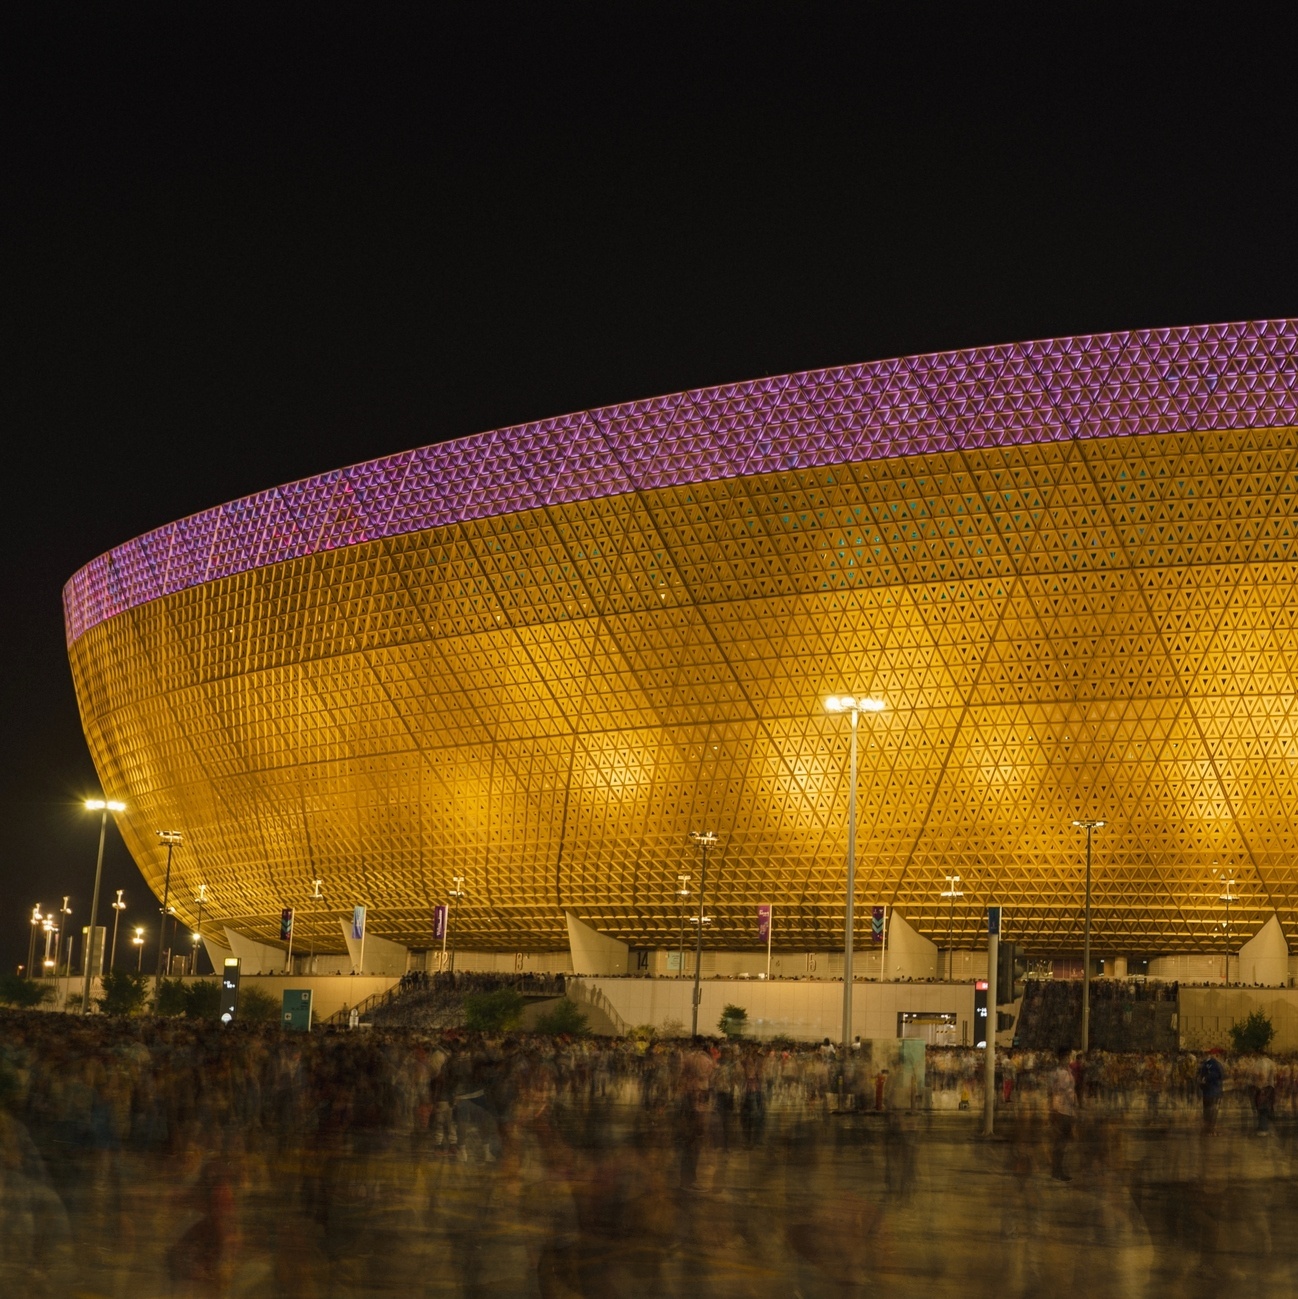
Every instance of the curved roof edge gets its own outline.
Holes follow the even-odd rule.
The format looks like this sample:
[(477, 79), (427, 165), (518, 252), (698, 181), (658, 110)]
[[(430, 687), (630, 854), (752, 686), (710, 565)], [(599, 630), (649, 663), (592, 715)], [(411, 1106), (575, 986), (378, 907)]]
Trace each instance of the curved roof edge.
[(1298, 424), (1298, 320), (1286, 319), (1082, 336), (896, 359), (729, 384), (561, 416), (439, 443), (276, 487), (166, 525), (102, 554), (75, 573), (63, 589), (65, 630), (69, 645), (96, 624), (153, 599), (214, 580), (318, 552), (469, 520), (639, 490), (860, 460), (1060, 440)]

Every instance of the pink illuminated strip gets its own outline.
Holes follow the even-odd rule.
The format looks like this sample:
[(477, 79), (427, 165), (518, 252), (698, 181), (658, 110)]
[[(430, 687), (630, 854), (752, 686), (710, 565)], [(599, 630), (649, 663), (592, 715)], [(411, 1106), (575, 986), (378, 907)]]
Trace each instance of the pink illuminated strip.
[(166, 525), (92, 560), (64, 588), (65, 629), (69, 645), (91, 627), (130, 608), (189, 587), (310, 554), (468, 520), (639, 490), (869, 459), (1069, 439), (1298, 424), (1298, 320), (1276, 320), (1070, 338), (876, 362), (675, 394), (474, 435), (287, 484)]

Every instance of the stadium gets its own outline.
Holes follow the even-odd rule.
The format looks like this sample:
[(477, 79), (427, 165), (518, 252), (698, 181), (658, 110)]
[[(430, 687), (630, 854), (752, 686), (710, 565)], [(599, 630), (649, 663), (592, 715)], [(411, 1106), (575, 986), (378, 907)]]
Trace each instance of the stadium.
[(856, 943), (869, 950), (874, 906), (938, 949), (980, 948), (987, 904), (1004, 905), (1008, 934), (1041, 957), (1080, 953), (1086, 840), (1072, 822), (1094, 817), (1094, 948), (1122, 960), (1220, 958), (1272, 922), (1286, 935), (1298, 924), (1298, 600), (1298, 321), (1280, 320), (1069, 338), (833, 368), (635, 401), (441, 443), (267, 490), (161, 527), (86, 564), (63, 591), (68, 651), (85, 734), (106, 793), (127, 803), (118, 825), (145, 878), (161, 896), (165, 858), (156, 830), (181, 829), (170, 893), (183, 921), (197, 922), (197, 895), (230, 937), (276, 947), (282, 907), (296, 908), (298, 951), (342, 952), (344, 919), (363, 904), (372, 934), (416, 952), (434, 948), (434, 908), (454, 898), (454, 940), (462, 951), (567, 956), (573, 933), (592, 931), (662, 964), (699, 922), (700, 857), (690, 833), (715, 832), (701, 919), (711, 951), (757, 950), (757, 907), (773, 906), (775, 952), (814, 965), (843, 945), (850, 727), (824, 701), (851, 692), (883, 701), (859, 726)]

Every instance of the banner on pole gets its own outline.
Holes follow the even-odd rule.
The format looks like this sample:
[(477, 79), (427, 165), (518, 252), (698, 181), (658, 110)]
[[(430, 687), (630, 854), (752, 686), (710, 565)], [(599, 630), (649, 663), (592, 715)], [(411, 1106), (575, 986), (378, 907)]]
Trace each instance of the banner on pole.
[(885, 907), (875, 905), (872, 909), (872, 919), (871, 923), (872, 941), (881, 944), (884, 939), (884, 929)]
[(1001, 928), (1001, 916), (1002, 908), (999, 906), (992, 906), (988, 908), (987, 915), (988, 934), (999, 936)]
[(294, 908), (284, 908), (281, 913), (280, 936), (281, 941), (288, 941), (292, 934), (294, 918)]
[(771, 918), (772, 908), (770, 904), (760, 904), (757, 909), (758, 929), (758, 938), (760, 942), (767, 942), (770, 937), (771, 929)]
[(365, 932), (366, 910), (365, 906), (356, 906), (353, 913), (352, 930), (352, 938), (359, 941), (364, 940)]
[(447, 918), (448, 910), (446, 905), (436, 905), (433, 911), (433, 938), (437, 941), (445, 940), (447, 929)]

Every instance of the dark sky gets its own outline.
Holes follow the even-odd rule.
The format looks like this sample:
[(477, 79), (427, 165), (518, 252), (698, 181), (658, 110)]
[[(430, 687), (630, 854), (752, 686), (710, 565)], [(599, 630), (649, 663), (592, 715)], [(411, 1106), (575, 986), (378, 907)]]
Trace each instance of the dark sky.
[[(79, 728), (61, 630), (60, 589), (71, 572), (98, 553), (163, 522), (273, 484), (392, 451), (521, 420), (718, 381), (919, 351), (1096, 330), (1298, 314), (1291, 46), (1263, 21), (1245, 28), (1229, 9), (1140, 7), (1144, 28), (1125, 25), (1132, 7), (874, 6), (457, 5), (82, 7), (38, 4), (0, 16), (1, 335), (9, 556), (3, 568), (4, 742), (0, 747), (0, 968), (25, 958), (29, 908), (71, 894), (75, 929), (87, 918), (97, 827), (78, 802), (98, 789)], [(125, 886), (132, 922), (157, 916), (119, 840), (110, 832), (104, 901)]]

